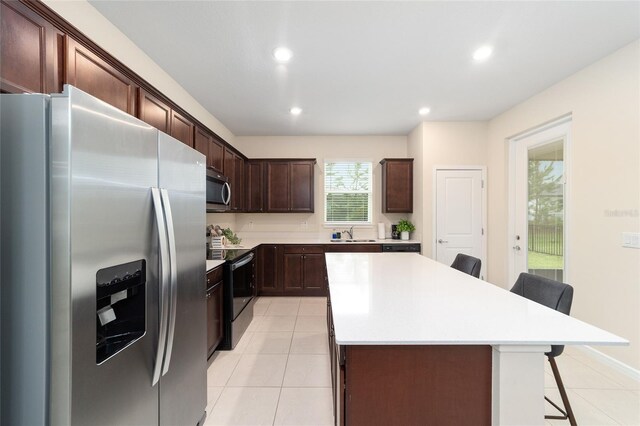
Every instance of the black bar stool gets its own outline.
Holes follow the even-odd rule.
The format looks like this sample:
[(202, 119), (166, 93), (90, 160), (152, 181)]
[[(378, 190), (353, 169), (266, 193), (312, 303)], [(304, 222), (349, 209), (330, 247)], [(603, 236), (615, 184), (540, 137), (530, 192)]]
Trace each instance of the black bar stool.
[[(521, 273), (518, 278), (511, 291), (516, 294), (560, 312), (569, 315), (571, 307), (573, 295), (573, 287), (567, 284), (562, 283), (546, 278), (526, 273)], [(564, 349), (564, 345), (551, 345), (551, 351), (545, 354), (547, 356), (564, 405), (564, 410), (545, 396), (545, 399), (562, 414), (561, 416), (553, 415), (546, 415), (545, 419), (552, 419), (569, 420), (571, 426), (576, 426), (577, 424), (563, 383), (555, 360), (555, 357), (561, 354)]]
[(465, 273), (475, 277), (479, 279), (481, 267), (481, 260), (477, 258), (461, 253), (458, 253), (456, 257), (451, 265), (451, 267)]

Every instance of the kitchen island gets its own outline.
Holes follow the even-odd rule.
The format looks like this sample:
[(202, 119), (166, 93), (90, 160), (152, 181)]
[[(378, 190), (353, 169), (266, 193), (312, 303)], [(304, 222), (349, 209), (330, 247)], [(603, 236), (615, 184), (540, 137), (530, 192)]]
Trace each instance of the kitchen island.
[(576, 345), (628, 345), (625, 339), (540, 305), (417, 254), (399, 253), (326, 253), (326, 260), (330, 293), (328, 319), (337, 424), (460, 425), (544, 425), (544, 355), (553, 344)]

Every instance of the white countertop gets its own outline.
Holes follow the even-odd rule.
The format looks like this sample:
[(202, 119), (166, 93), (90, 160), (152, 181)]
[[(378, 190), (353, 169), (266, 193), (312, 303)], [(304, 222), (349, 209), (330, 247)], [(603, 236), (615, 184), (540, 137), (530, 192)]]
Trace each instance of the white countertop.
[(206, 260), (206, 271), (208, 272), (217, 267), (225, 263), (225, 260)]
[(268, 238), (254, 239), (243, 239), (238, 247), (241, 248), (251, 249), (256, 247), (261, 244), (305, 244), (350, 245), (373, 244), (421, 244), (421, 242), (417, 240), (403, 240), (381, 239), (377, 239), (370, 241), (346, 242), (331, 242), (330, 239), (314, 237), (301, 238), (281, 237), (266, 237)]
[(625, 339), (521, 297), (489, 283), (482, 281), (425, 257), (412, 253), (326, 253), (326, 259), (336, 339), (337, 343), (349, 345), (426, 344), (449, 344), (532, 345), (566, 344), (620, 345), (629, 344)]
[[(318, 244), (341, 245), (378, 244), (421, 244), (421, 242), (417, 240), (406, 240), (378, 239), (373, 241), (361, 242), (332, 242), (328, 239), (324, 239), (315, 237), (302, 238), (280, 237), (270, 237), (257, 240), (259, 239), (243, 239), (239, 245), (230, 245), (225, 247), (225, 249), (246, 249), (250, 250), (262, 244)], [(207, 272), (224, 263), (224, 260), (207, 260), (206, 267)]]

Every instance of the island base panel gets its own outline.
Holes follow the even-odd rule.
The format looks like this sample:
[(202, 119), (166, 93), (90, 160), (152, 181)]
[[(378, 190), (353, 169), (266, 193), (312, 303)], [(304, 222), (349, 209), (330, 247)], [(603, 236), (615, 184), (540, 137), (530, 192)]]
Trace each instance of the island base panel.
[(492, 348), (488, 346), (355, 346), (347, 346), (345, 373), (346, 378), (345, 415), (346, 425), (439, 425), (474, 426), (491, 425), (492, 401)]

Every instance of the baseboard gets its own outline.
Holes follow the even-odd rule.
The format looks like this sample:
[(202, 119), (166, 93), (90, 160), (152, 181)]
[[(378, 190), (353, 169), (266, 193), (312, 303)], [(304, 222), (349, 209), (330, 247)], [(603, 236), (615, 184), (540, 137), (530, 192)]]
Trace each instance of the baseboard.
[(640, 381), (640, 370), (634, 368), (612, 357), (597, 350), (590, 346), (583, 345), (574, 347), (584, 352), (589, 356), (594, 359), (604, 364), (629, 377), (637, 381)]

